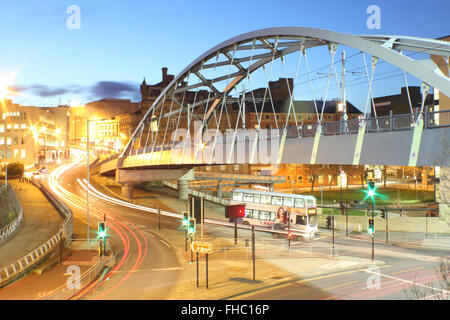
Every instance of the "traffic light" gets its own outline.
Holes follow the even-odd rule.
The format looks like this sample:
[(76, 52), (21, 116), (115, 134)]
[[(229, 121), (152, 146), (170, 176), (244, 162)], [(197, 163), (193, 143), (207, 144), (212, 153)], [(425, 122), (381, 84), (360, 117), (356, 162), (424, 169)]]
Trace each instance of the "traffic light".
[(381, 210), (380, 213), (381, 216), (384, 220), (385, 218), (385, 210)]
[(326, 219), (326, 225), (329, 230), (331, 227), (331, 216), (327, 216)]
[(291, 232), (288, 233), (288, 238), (291, 239), (292, 239), (293, 236)]
[(369, 234), (373, 235), (375, 231), (374, 228), (374, 219), (369, 219), (369, 223), (368, 232)]
[(106, 230), (106, 222), (104, 221), (100, 221), (102, 222), (98, 222), (98, 238), (103, 239), (105, 239), (107, 235)]
[(375, 183), (372, 181), (371, 180), (368, 184), (369, 189), (368, 190), (368, 196), (372, 198), (374, 197), (375, 193)]
[(195, 233), (196, 225), (196, 219), (194, 218), (190, 218), (188, 224), (188, 229), (187, 229), (189, 234), (193, 234)]
[(189, 212), (187, 211), (183, 211), (182, 214), (182, 225), (186, 227), (188, 225), (189, 219)]

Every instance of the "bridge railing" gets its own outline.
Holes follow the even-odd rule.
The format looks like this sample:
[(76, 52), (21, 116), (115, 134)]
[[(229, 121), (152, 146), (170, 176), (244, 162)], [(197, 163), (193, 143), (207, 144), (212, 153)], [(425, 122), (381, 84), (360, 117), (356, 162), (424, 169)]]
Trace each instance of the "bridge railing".
[[(404, 114), (375, 117), (370, 117), (366, 118), (366, 132), (384, 132), (402, 130), (413, 130), (414, 124), (418, 117), (419, 113), (409, 114)], [(342, 120), (338, 121), (322, 121), (322, 135), (332, 135), (353, 134), (358, 133), (361, 123), (363, 119), (351, 119), (346, 121)], [(424, 129), (430, 129), (450, 126), (450, 110), (441, 111), (423, 112), (424, 122)], [(314, 122), (306, 123), (302, 122), (295, 126), (287, 126), (287, 138), (315, 137), (317, 131), (318, 123)], [(280, 126), (278, 134), (270, 130), (267, 136), (268, 139), (279, 139), (282, 135), (284, 130), (284, 126)], [(171, 150), (173, 143), (167, 143), (163, 146), (154, 146), (153, 151), (158, 152), (161, 150)], [(132, 150), (130, 154), (131, 155), (151, 152), (152, 148), (147, 146), (147, 149), (142, 148), (138, 150)], [(102, 161), (96, 163), (97, 166), (118, 158), (119, 154), (116, 154), (111, 157)], [(224, 143), (228, 143), (234, 138), (229, 136), (222, 136), (219, 142)], [(207, 141), (203, 141), (207, 145), (213, 143), (214, 137), (210, 137)], [(182, 148), (184, 143), (175, 144), (175, 148)]]

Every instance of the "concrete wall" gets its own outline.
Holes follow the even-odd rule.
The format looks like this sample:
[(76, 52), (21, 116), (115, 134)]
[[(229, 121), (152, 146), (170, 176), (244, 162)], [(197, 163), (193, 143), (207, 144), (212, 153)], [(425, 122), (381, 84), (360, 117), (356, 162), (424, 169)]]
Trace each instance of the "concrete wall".
[(440, 167), (440, 181), (438, 189), (439, 189), (439, 212), (440, 218), (450, 224), (450, 167)]

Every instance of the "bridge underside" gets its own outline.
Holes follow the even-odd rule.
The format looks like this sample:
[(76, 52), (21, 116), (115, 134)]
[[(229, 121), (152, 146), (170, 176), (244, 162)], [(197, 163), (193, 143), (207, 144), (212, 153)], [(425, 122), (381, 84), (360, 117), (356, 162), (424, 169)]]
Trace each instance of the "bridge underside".
[[(119, 182), (124, 181), (124, 174), (117, 174), (115, 170), (126, 172), (128, 176), (133, 177), (131, 181), (175, 180), (194, 167), (209, 165), (234, 164), (265, 164), (272, 165), (277, 164), (279, 145), (279, 139), (265, 140), (259, 139), (256, 144), (254, 162), (250, 160), (256, 137), (249, 136), (247, 140), (239, 141), (234, 143), (219, 141), (214, 145), (210, 144), (201, 149), (189, 146), (160, 151), (149, 152), (128, 156), (122, 160), (122, 164), (118, 170), (119, 158), (100, 165), (98, 173), (111, 176), (115, 175)], [(364, 165), (385, 165), (408, 166), (414, 132), (410, 130), (371, 133), (365, 133), (359, 164)], [(417, 166), (450, 166), (450, 127), (436, 129), (424, 130), (418, 152)], [(358, 134), (347, 134), (349, 135), (321, 136), (315, 164), (354, 164), (355, 144), (356, 146)], [(280, 163), (299, 164), (309, 164), (314, 144), (314, 137), (305, 137), (301, 138), (287, 138), (283, 150)], [(214, 149), (214, 156), (211, 156)]]

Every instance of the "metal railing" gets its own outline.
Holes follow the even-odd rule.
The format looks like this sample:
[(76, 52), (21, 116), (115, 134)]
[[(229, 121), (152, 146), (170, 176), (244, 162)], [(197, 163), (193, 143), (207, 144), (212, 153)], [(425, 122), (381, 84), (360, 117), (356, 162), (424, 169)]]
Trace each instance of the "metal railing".
[(65, 284), (49, 292), (42, 295), (34, 300), (64, 300), (71, 299), (95, 280), (99, 277), (99, 273), (103, 270), (110, 259), (114, 259), (114, 256), (110, 257), (106, 257), (106, 259), (103, 255), (100, 259), (85, 272), (75, 279), (71, 279), (71, 284), (69, 285)]
[[(289, 245), (288, 241), (285, 237), (282, 239), (255, 239), (255, 259), (275, 259), (298, 258), (322, 257), (337, 256), (337, 250), (331, 251), (331, 246), (327, 243), (311, 241), (296, 241), (292, 240)], [(209, 240), (212, 244), (213, 252), (210, 258), (219, 259), (245, 260), (252, 259), (252, 241), (248, 238), (238, 238), (235, 243), (234, 238), (216, 238)]]
[(51, 192), (44, 187), (41, 183), (31, 179), (31, 182), (46, 196), (49, 201), (63, 218), (63, 222), (60, 224), (59, 229), (56, 234), (43, 244), (29, 253), (12, 263), (0, 269), (0, 287), (2, 287), (18, 277), (24, 274), (32, 268), (38, 265), (54, 255), (57, 248), (62, 245), (62, 243), (65, 239), (65, 245), (67, 248), (71, 241), (73, 230), (73, 215), (70, 209)]
[(282, 176), (271, 176), (257, 175), (235, 174), (228, 173), (206, 172), (194, 172), (195, 179), (200, 179), (223, 180), (229, 180), (238, 181), (242, 180), (247, 181), (254, 181), (270, 183), (280, 183), (285, 182), (286, 178)]
[[(322, 135), (338, 135), (358, 133), (360, 127), (363, 121), (366, 121), (366, 132), (382, 132), (404, 130), (412, 130), (416, 121), (419, 117), (419, 113), (410, 114), (404, 114), (375, 117), (371, 117), (338, 121), (321, 121), (322, 131)], [(424, 122), (424, 129), (431, 129), (450, 126), (450, 109), (443, 111), (439, 111), (425, 112), (422, 114)], [(302, 122), (295, 126), (288, 126), (286, 129), (288, 138), (312, 137), (316, 135), (318, 122)], [(276, 139), (280, 139), (284, 130), (282, 126), (274, 136), (273, 129), (269, 129), (267, 136), (267, 140)], [(117, 158), (120, 154), (116, 154), (100, 162), (96, 162), (94, 166), (99, 166)], [(173, 144), (166, 144), (163, 146), (156, 146), (152, 151), (167, 150), (171, 148)], [(147, 148), (148, 150), (141, 149), (130, 152), (130, 155), (146, 152), (150, 152), (151, 148)], [(223, 143), (228, 142), (226, 137), (221, 136)], [(209, 138), (212, 142), (213, 137)], [(184, 145), (181, 142), (180, 146)]]
[[(0, 245), (14, 235), (23, 221), (23, 209), (19, 201), (17, 200), (18, 205), (17, 203), (16, 213), (17, 215), (15, 219), (1, 229), (0, 230)], [(7, 188), (6, 184), (2, 184), (0, 188), (0, 192), (6, 192)]]

